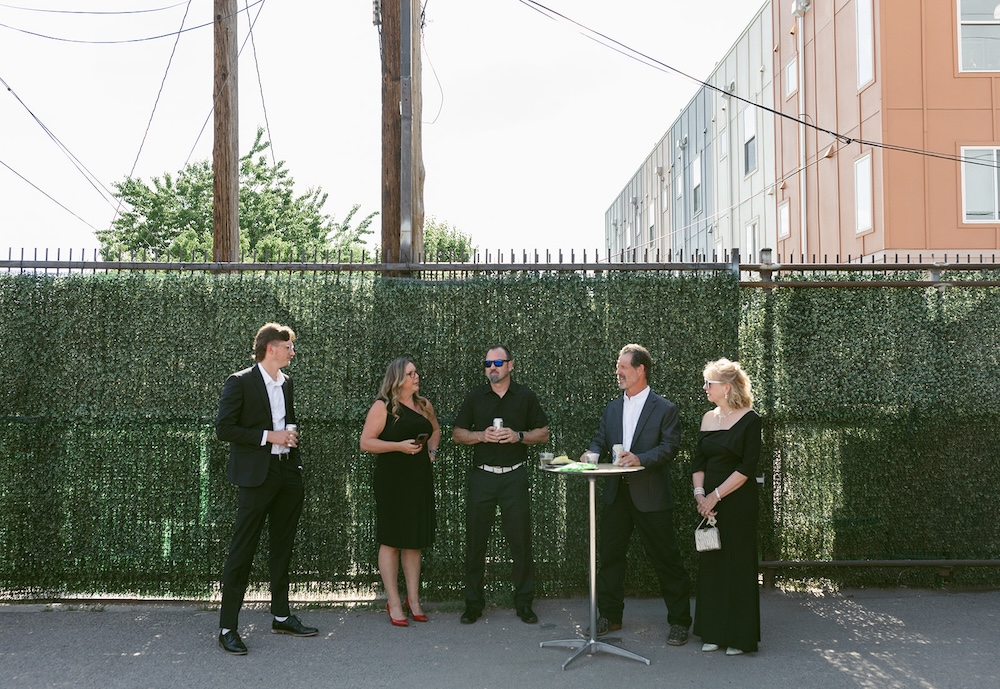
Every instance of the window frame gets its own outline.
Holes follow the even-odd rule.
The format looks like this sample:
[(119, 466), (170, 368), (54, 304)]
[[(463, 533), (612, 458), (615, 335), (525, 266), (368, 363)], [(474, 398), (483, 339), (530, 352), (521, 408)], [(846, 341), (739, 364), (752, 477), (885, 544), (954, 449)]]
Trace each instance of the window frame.
[(973, 153), (987, 151), (991, 153), (993, 165), (997, 165), (1000, 158), (1000, 146), (962, 146), (959, 151), (963, 160), (961, 168), (961, 223), (973, 225), (995, 224), (1000, 223), (1000, 169), (993, 168), (992, 191), (993, 212), (990, 218), (970, 218), (968, 207), (968, 190), (967, 170), (970, 163), (965, 160)]
[(784, 69), (784, 79), (785, 83), (784, 96), (786, 100), (795, 95), (798, 91), (799, 86), (798, 81), (798, 54), (791, 57), (785, 64)]
[[(758, 167), (756, 144), (756, 107), (753, 105), (748, 105), (743, 112), (743, 124), (744, 134), (743, 138), (744, 168), (744, 177), (748, 176), (757, 171)], [(752, 149), (753, 154), (752, 158), (753, 166), (750, 166), (751, 160), (749, 153)]]
[[(987, 27), (991, 26), (996, 27), (997, 36), (989, 38), (1000, 42), (1000, 18), (994, 16), (993, 20), (971, 20), (963, 19), (962, 6), (968, 0), (959, 0), (955, 3), (957, 18), (958, 73), (981, 73), (1000, 72), (1000, 54), (998, 57), (996, 66), (989, 68), (970, 68), (965, 66), (966, 50), (965, 44), (966, 40), (964, 32), (967, 27), (983, 26)], [(981, 39), (985, 37), (970, 37), (970, 39)]]
[(777, 209), (778, 223), (778, 238), (786, 238), (790, 237), (790, 200), (786, 199), (779, 204)]
[[(855, 230), (856, 234), (864, 234), (874, 230), (874, 189), (872, 152), (870, 151), (854, 160)], [(862, 219), (862, 201), (861, 196), (864, 191), (868, 197), (864, 208), (867, 212), (866, 216)], [(860, 170), (865, 175), (866, 179), (858, 174)], [(863, 226), (866, 221), (868, 226)]]
[(701, 163), (701, 155), (699, 154), (692, 159), (691, 165), (693, 213), (694, 217), (700, 215), (704, 209), (704, 196), (702, 186)]
[[(855, 0), (856, 16), (856, 57), (857, 89), (860, 91), (875, 81), (875, 52), (874, 15), (873, 0)], [(866, 70), (863, 74), (862, 70), (863, 64)]]

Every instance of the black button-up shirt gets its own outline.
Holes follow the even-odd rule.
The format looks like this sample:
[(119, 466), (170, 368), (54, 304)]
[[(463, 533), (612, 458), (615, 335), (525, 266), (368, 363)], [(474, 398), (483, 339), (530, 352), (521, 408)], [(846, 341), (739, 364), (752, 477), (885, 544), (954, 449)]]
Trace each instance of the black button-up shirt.
[[(454, 423), (455, 427), (471, 431), (481, 431), (492, 426), (494, 418), (502, 418), (505, 427), (524, 432), (547, 426), (548, 420), (535, 395), (530, 389), (513, 381), (502, 398), (496, 394), (489, 383), (476, 387), (467, 394)], [(474, 445), (474, 465), (511, 466), (526, 461), (528, 447), (522, 443), (483, 443)]]

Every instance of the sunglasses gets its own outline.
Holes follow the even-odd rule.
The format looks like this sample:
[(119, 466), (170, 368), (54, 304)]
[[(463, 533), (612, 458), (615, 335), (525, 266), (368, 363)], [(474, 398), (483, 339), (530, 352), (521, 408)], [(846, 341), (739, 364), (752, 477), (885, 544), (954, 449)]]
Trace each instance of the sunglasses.
[(494, 360), (488, 360), (484, 361), (484, 368), (496, 367), (498, 368), (503, 366), (509, 360), (503, 359), (496, 359)]

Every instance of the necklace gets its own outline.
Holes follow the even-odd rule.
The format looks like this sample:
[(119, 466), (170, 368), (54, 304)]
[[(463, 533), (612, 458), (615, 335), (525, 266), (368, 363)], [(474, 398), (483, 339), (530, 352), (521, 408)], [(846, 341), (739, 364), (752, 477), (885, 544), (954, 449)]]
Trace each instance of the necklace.
[(724, 421), (736, 411), (736, 409), (734, 409), (729, 412), (725, 414), (721, 414), (721, 408), (719, 409), (718, 424), (718, 429), (722, 429)]

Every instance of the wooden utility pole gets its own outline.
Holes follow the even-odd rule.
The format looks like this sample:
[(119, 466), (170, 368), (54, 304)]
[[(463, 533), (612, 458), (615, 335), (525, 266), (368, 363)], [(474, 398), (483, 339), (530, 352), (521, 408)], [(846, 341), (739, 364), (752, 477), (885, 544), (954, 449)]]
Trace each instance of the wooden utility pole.
[(382, 242), (383, 258), (390, 262), (416, 260), (422, 251), (423, 223), (423, 174), (420, 120), (420, 33), (422, 21), (419, 11), (419, 0), (386, 0), (380, 6), (382, 45)]
[(238, 85), (238, 70), (236, 28), (238, 7), (237, 0), (214, 0), (215, 19), (214, 36), (214, 132), (213, 165), (214, 178), (213, 191), (213, 259), (217, 262), (236, 262), (239, 256), (239, 220)]
[(382, 192), (381, 233), (383, 261), (398, 262), (400, 255), (400, 150), (401, 126), (400, 99), (400, 52), (398, 48), (400, 40), (400, 2), (409, 0), (385, 0), (381, 7), (382, 83)]

